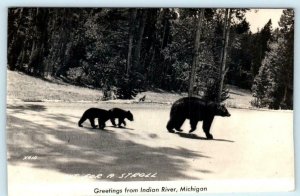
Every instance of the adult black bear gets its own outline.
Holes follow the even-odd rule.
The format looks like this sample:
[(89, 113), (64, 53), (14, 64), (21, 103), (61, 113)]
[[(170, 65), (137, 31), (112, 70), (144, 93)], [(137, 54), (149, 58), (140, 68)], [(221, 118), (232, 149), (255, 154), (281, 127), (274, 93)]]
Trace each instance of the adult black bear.
[(78, 126), (81, 127), (82, 127), (82, 123), (86, 120), (89, 119), (90, 122), (92, 127), (95, 128), (96, 128), (96, 126), (94, 122), (95, 118), (98, 118), (98, 123), (99, 129), (104, 129), (105, 125), (105, 123), (111, 116), (111, 112), (103, 109), (95, 108), (91, 108), (87, 110), (83, 113), (83, 114), (81, 118), (78, 123)]
[(195, 97), (186, 97), (178, 100), (172, 105), (170, 115), (170, 119), (167, 125), (168, 131), (174, 133), (174, 128), (178, 131), (182, 131), (180, 128), (186, 119), (190, 119), (191, 130), (189, 132), (195, 131), (197, 126), (198, 121), (203, 121), (203, 131), (205, 132), (207, 139), (213, 139), (213, 137), (210, 133), (210, 129), (214, 116), (221, 116), (225, 117), (225, 116), (229, 117), (230, 115), (227, 109), (222, 105), (212, 102), (205, 101)]
[(126, 111), (122, 109), (118, 108), (113, 108), (108, 111), (111, 113), (111, 119), (110, 117), (111, 123), (114, 125), (112, 126), (116, 126), (115, 119), (116, 118), (118, 118), (118, 125), (120, 128), (123, 123), (125, 127), (126, 125), (125, 118), (126, 118), (131, 121), (135, 120), (133, 118), (133, 117), (132, 113), (130, 111)]

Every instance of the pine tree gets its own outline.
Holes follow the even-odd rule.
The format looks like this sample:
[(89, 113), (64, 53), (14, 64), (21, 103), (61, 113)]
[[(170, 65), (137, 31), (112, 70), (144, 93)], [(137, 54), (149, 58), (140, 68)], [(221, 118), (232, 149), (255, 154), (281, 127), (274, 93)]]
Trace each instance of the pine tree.
[(190, 81), (189, 85), (189, 89), (188, 93), (189, 97), (192, 97), (194, 93), (194, 87), (196, 71), (196, 67), (198, 66), (199, 62), (199, 56), (200, 44), (201, 34), (202, 22), (204, 15), (204, 9), (200, 9), (202, 10), (199, 10), (198, 17), (197, 28), (195, 37), (194, 48), (194, 52), (193, 61), (191, 67), (189, 81)]
[(259, 72), (254, 81), (254, 84), (252, 88), (253, 95), (256, 99), (255, 106), (262, 107), (268, 107), (272, 109), (277, 109), (280, 107), (280, 103), (282, 96), (282, 83), (281, 79), (282, 73), (282, 63), (284, 58), (280, 55), (278, 55), (282, 53), (282, 45), (284, 40), (280, 38), (278, 40), (273, 42), (269, 44), (270, 51), (266, 53), (266, 55), (259, 70)]
[(284, 95), (282, 100), (280, 104), (282, 108), (293, 108), (293, 83), (294, 61), (294, 10), (292, 9), (286, 9), (288, 10), (284, 10), (279, 22), (280, 30), (282, 36), (285, 41), (285, 49), (282, 54), (282, 56), (286, 57), (284, 59), (283, 66), (282, 71), (283, 69), (283, 75), (282, 79), (283, 81)]
[(271, 41), (272, 37), (272, 23), (271, 19), (270, 19), (263, 28), (262, 30), (255, 34), (254, 33), (253, 42), (253, 47), (252, 51), (254, 51), (253, 58), (254, 56), (253, 60), (252, 67), (251, 66), (253, 76), (256, 76), (258, 73), (258, 71), (266, 54), (269, 50), (268, 42)]
[(293, 45), (294, 21), (293, 10), (285, 10), (282, 16), (279, 24), (280, 26), (280, 31), (276, 30), (273, 35), (272, 42), (268, 43), (269, 52), (267, 52), (262, 62), (262, 66), (260, 67), (259, 72), (254, 81), (252, 89), (253, 91), (253, 96), (257, 99), (252, 103), (256, 106), (261, 107), (267, 107), (273, 109), (293, 109), (292, 97), (293, 93)]

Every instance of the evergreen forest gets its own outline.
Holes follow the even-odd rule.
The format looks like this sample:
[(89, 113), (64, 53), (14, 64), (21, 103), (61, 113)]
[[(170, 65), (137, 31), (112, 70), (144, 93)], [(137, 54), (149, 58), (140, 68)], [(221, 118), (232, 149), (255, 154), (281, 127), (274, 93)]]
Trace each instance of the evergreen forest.
[(132, 99), (140, 92), (156, 89), (179, 93), (186, 92), (190, 96), (197, 96), (210, 101), (222, 102), (228, 98), (228, 84), (252, 91), (253, 97), (252, 106), (274, 109), (293, 109), (294, 10), (290, 9), (283, 10), (279, 23), (279, 27), (274, 29), (270, 19), (263, 27), (254, 33), (250, 31), (250, 25), (246, 18), (245, 13), (253, 10), (240, 8), (236, 9), (224, 8), (220, 9), (196, 8), (31, 8), (8, 8), (8, 46), (7, 69), (14, 71), (19, 71), (34, 77), (45, 78), (56, 77), (74, 85), (99, 89), (104, 93), (103, 100), (116, 98), (123, 99)]

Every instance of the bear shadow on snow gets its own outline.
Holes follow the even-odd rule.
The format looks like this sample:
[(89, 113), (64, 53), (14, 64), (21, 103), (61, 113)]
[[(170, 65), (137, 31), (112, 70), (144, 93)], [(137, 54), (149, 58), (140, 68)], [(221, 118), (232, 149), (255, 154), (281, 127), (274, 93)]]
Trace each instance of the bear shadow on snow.
[(215, 115), (216, 116), (228, 117), (231, 115), (228, 111), (225, 106), (218, 103), (207, 101), (194, 97), (186, 97), (180, 99), (173, 103), (170, 113), (170, 119), (167, 124), (167, 128), (170, 133), (175, 133), (174, 129), (179, 132), (182, 132), (181, 127), (186, 119), (189, 119), (191, 127), (190, 133), (195, 131), (197, 127), (198, 121), (203, 121), (203, 127), (202, 125), (203, 130), (206, 135), (207, 139), (214, 139), (210, 132), (210, 128), (212, 123)]
[[(132, 139), (120, 138), (116, 131), (108, 132), (111, 128), (107, 127), (105, 130), (95, 131), (95, 134), (88, 134), (84, 131), (74, 131), (74, 121), (77, 121), (77, 116), (72, 118), (67, 114), (54, 114), (62, 116), (67, 124), (57, 127), (44, 125), (31, 119), (25, 119), (20, 117), (16, 114), (17, 108), (8, 112), (8, 141), (7, 148), (10, 155), (8, 159), (9, 164), (18, 166), (24, 164), (24, 160), (20, 157), (28, 156), (28, 154), (33, 154), (39, 157), (38, 161), (31, 161), (30, 168), (37, 169), (43, 169), (52, 172), (69, 175), (80, 174), (80, 178), (84, 179), (86, 174), (108, 174), (115, 173), (116, 178), (99, 178), (93, 179), (94, 182), (135, 181), (158, 181), (181, 180), (200, 180), (202, 176), (195, 176), (183, 171), (190, 167), (189, 160), (196, 159), (210, 159), (206, 154), (200, 151), (192, 151), (188, 148), (182, 148), (162, 146), (150, 146), (137, 142)], [(153, 178), (118, 178), (117, 176), (129, 172), (158, 173), (157, 177)], [(51, 119), (52, 115), (46, 112), (40, 114), (43, 119), (52, 123), (56, 123), (55, 118)], [(26, 179), (29, 177), (22, 175), (21, 171), (20, 179)], [(206, 170), (207, 168), (201, 166), (201, 169)], [(40, 148), (35, 148), (37, 143)], [(90, 127), (87, 131), (93, 131)], [(53, 141), (49, 136), (56, 139)], [(129, 132), (125, 134), (135, 134)], [(23, 132), (26, 136), (24, 140)], [(62, 158), (67, 161), (61, 161)], [(15, 134), (21, 132), (23, 134)], [(141, 136), (139, 134), (134, 136)], [(63, 141), (58, 143), (57, 141)], [(153, 131), (158, 132), (158, 130)]]
[(180, 137), (192, 139), (207, 140), (207, 138), (196, 135), (197, 134), (190, 133), (176, 132), (175, 134), (179, 135)]
[(232, 143), (235, 141), (223, 139), (214, 139), (216, 138), (212, 139), (208, 139), (204, 137), (199, 136), (195, 134), (188, 133), (176, 132), (175, 134), (179, 135), (181, 137), (191, 139), (206, 140), (221, 141), (228, 142), (232, 142)]
[(129, 130), (134, 130), (134, 129), (126, 127), (120, 126), (122, 127), (118, 127), (111, 125), (113, 126), (105, 126), (108, 127), (116, 128)]

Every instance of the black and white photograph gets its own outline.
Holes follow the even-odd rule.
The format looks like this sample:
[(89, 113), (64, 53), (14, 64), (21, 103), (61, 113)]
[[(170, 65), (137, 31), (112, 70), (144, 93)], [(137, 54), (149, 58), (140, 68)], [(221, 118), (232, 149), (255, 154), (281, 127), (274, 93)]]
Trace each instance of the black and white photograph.
[(6, 131), (8, 190), (9, 195), (113, 195), (174, 194), (181, 195), (194, 193), (237, 192), (286, 192), (295, 190), (295, 180), (293, 116), (294, 102), (294, 9), (290, 8), (132, 8), (34, 7), (9, 7), (7, 19), (7, 80)]

